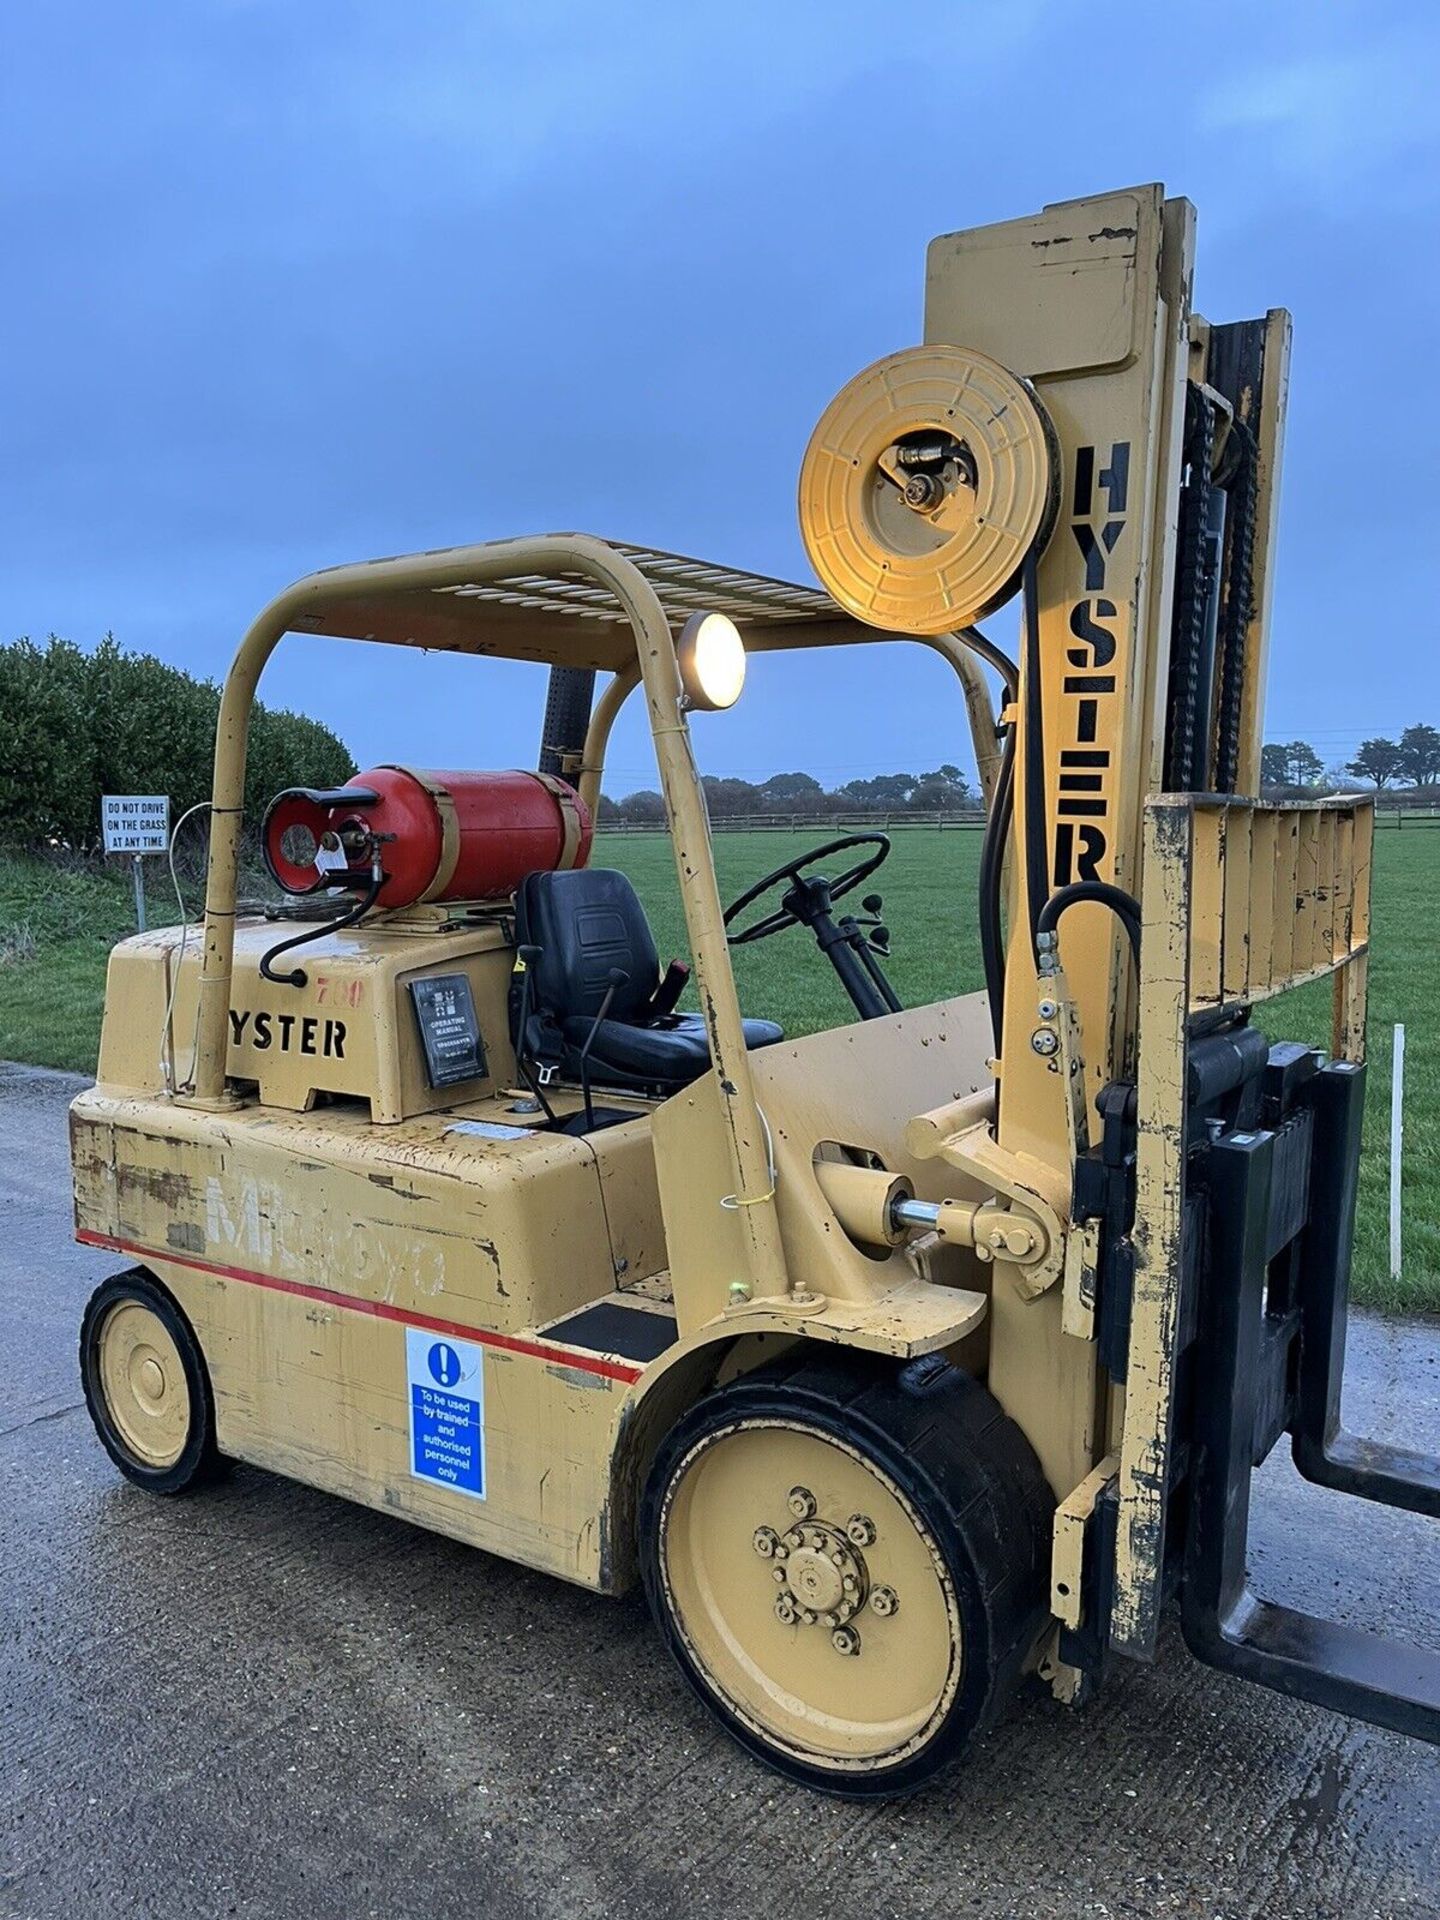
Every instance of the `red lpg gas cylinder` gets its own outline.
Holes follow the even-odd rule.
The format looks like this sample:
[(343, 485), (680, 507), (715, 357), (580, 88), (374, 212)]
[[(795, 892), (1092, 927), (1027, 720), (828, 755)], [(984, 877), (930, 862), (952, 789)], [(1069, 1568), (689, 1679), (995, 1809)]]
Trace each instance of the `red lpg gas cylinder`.
[[(268, 808), (261, 834), (266, 864), (285, 891), (303, 894), (324, 886), (369, 884), (377, 856), (385, 877), (376, 897), (378, 908), (395, 909), (423, 902), (509, 898), (527, 872), (582, 867), (588, 859), (593, 833), (591, 818), (573, 788), (559, 778), (526, 771), (452, 772), (381, 766), (356, 776), (345, 789), (289, 789)], [(303, 854), (296, 849), (296, 837), (308, 843)]]

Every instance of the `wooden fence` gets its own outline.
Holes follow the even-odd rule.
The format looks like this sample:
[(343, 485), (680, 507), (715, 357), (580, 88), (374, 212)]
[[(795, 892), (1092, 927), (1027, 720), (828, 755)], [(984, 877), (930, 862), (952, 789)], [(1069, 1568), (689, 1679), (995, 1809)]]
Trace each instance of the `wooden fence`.
[[(711, 825), (714, 832), (775, 832), (832, 830), (835, 835), (851, 831), (893, 831), (909, 827), (929, 828), (983, 829), (987, 817), (981, 808), (955, 812), (924, 812), (898, 811), (733, 815), (712, 815)], [(664, 822), (625, 822), (607, 818), (598, 823), (601, 833), (664, 833)]]
[[(900, 810), (867, 812), (854, 811), (818, 813), (809, 812), (711, 816), (714, 832), (784, 832), (829, 830), (835, 835), (848, 831), (895, 831), (909, 828), (982, 830), (987, 818), (982, 808), (942, 812)], [(1440, 826), (1440, 807), (1381, 807), (1376, 812), (1376, 827), (1396, 830)], [(605, 834), (636, 834), (665, 832), (664, 823), (606, 820), (599, 824)]]

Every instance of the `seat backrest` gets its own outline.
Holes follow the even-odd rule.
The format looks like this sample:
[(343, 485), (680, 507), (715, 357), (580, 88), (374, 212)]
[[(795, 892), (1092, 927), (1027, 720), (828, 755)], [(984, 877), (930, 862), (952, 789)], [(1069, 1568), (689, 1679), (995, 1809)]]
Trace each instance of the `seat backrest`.
[(643, 908), (628, 877), (614, 870), (586, 868), (564, 871), (536, 871), (524, 877), (516, 896), (517, 944), (539, 946), (542, 955), (530, 984), (536, 1009), (558, 1017), (598, 1014), (613, 968), (623, 970), (629, 979), (616, 991), (607, 1017), (623, 1021), (637, 1019), (656, 991), (659, 975), (658, 952)]

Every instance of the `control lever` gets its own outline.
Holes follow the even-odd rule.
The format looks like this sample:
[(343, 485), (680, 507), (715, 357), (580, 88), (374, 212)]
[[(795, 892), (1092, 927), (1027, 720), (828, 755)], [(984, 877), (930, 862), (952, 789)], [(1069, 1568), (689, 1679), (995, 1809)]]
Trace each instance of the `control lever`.
[(630, 976), (624, 969), (611, 968), (607, 977), (608, 984), (581, 1052), (579, 1061), (582, 1092), (587, 1131), (594, 1130), (594, 1117), (588, 1066), (589, 1054), (600, 1025), (606, 1018), (617, 991), (628, 982)]
[(863, 897), (861, 904), (863, 913), (869, 918), (852, 917), (855, 926), (871, 930), (867, 943), (871, 950), (883, 958), (891, 958), (890, 931), (877, 917), (883, 909), (883, 897), (878, 893), (870, 893)]
[[(855, 952), (878, 992), (883, 1010), (898, 1012), (903, 1010), (891, 984), (877, 963), (877, 957), (889, 958), (889, 930), (873, 918), (861, 918), (851, 915), (843, 915), (835, 924), (838, 937)], [(872, 898), (879, 905), (878, 897), (872, 896), (863, 903), (868, 907)], [(867, 935), (866, 928), (874, 930)]]
[(539, 1075), (532, 1076), (526, 1057), (534, 970), (543, 958), (543, 949), (535, 945), (528, 944), (517, 947), (516, 954), (524, 969), (517, 1031), (516, 1058), (517, 1069), (544, 1112), (551, 1127), (557, 1125), (557, 1117), (547, 1098)]

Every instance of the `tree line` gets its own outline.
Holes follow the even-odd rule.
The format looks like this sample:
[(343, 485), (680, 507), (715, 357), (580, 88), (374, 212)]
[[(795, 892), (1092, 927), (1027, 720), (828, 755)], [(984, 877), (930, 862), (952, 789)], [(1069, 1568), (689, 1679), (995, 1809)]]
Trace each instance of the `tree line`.
[[(803, 772), (780, 773), (758, 784), (737, 778), (703, 777), (703, 783), (712, 821), (779, 814), (926, 813), (960, 811), (980, 804), (963, 772), (948, 763), (928, 773), (894, 773), (852, 780), (829, 790), (814, 776)], [(665, 818), (664, 802), (658, 791), (643, 789), (619, 799), (601, 796), (599, 821), (638, 825), (663, 825)]]
[[(52, 635), (42, 646), (26, 638), (0, 647), (0, 845), (57, 844), (88, 852), (99, 844), (100, 796), (104, 793), (168, 792), (173, 818), (208, 795), (220, 688), (148, 655), (126, 651), (109, 635), (91, 652)], [(828, 786), (804, 771), (781, 773), (759, 782), (708, 775), (703, 782), (712, 819), (720, 820), (779, 814), (929, 814), (969, 810), (982, 804), (961, 769), (948, 762), (928, 772), (894, 772)], [(1365, 739), (1353, 759), (1329, 770), (1312, 745), (1302, 739), (1263, 747), (1262, 782), (1268, 790), (1310, 794), (1363, 781), (1382, 792), (1410, 786), (1421, 797), (1440, 797), (1440, 728), (1415, 723), (1396, 739)], [(333, 731), (311, 718), (255, 703), (247, 756), (246, 815), (253, 824), (276, 792), (287, 785), (341, 785), (354, 771), (353, 757)], [(661, 826), (666, 814), (660, 793), (643, 788), (621, 798), (601, 797), (600, 821)]]
[(1262, 755), (1262, 783), (1266, 788), (1315, 792), (1363, 781), (1382, 792), (1392, 788), (1411, 787), (1428, 798), (1440, 784), (1440, 728), (1418, 723), (1405, 729), (1397, 741), (1382, 737), (1364, 740), (1353, 759), (1328, 770), (1312, 745), (1302, 740), (1265, 745)]
[[(109, 635), (91, 652), (53, 635), (43, 646), (23, 638), (0, 648), (0, 843), (14, 847), (62, 846), (87, 853), (100, 845), (100, 799), (104, 793), (167, 793), (173, 817), (209, 795), (220, 688), (148, 655), (126, 651)], [(253, 708), (247, 758), (245, 815), (256, 823), (269, 799), (286, 785), (340, 785), (355, 771), (352, 756), (334, 732), (308, 717), (256, 704)]]
[[(984, 803), (958, 768), (948, 764), (928, 773), (894, 773), (853, 780), (829, 789), (807, 772), (780, 773), (761, 783), (707, 776), (702, 780), (713, 821), (771, 815), (886, 814), (954, 812), (978, 807)], [(1416, 723), (1394, 741), (1382, 737), (1364, 740), (1354, 759), (1328, 768), (1310, 743), (1300, 740), (1263, 746), (1261, 784), (1271, 794), (1294, 797), (1352, 788), (1360, 781), (1382, 791), (1411, 787), (1419, 798), (1440, 797), (1440, 729)], [(619, 799), (606, 795), (600, 801), (600, 821), (633, 825), (664, 825), (665, 811), (660, 793), (644, 788)]]

